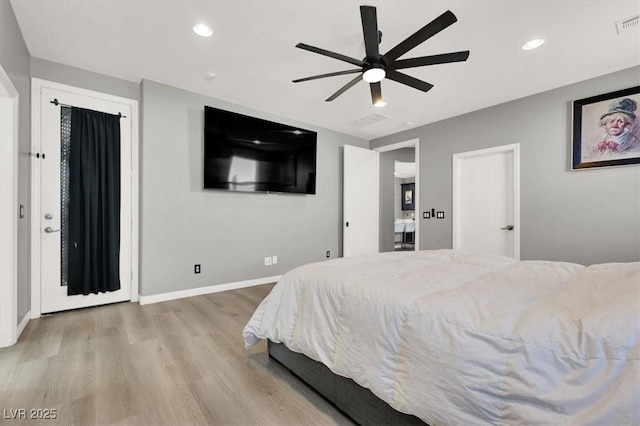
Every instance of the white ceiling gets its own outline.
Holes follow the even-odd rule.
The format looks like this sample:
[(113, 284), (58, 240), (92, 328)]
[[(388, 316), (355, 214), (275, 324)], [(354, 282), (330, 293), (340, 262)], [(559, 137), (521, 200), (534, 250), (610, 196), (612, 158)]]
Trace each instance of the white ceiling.
[[(464, 1), (289, 1), (31, 0), (10, 0), (31, 56), (136, 82), (148, 79), (318, 126), (369, 139), (379, 137), (640, 64), (640, 26), (619, 35), (615, 23), (640, 13), (640, 1), (595, 0), (497, 1), (468, 0)], [(385, 52), (448, 9), (453, 12), (459, 21), (401, 57), (405, 58), (470, 49), (469, 61), (405, 70), (409, 74), (435, 85), (427, 94), (389, 80), (381, 82), (386, 108), (373, 108), (367, 83), (361, 82), (330, 103), (323, 101), (354, 77), (347, 75), (294, 84), (293, 79), (354, 68), (349, 64), (293, 47), (301, 42), (356, 58), (365, 57), (359, 9), (360, 4), (376, 5), (379, 29), (384, 33), (380, 51)], [(211, 25), (214, 35), (207, 39), (196, 36), (191, 29), (197, 22)], [(547, 40), (541, 48), (526, 52), (519, 47), (534, 36)], [(383, 114), (382, 120), (361, 120), (373, 114)], [(216, 78), (206, 80), (207, 73), (215, 73)], [(585, 93), (585, 98), (599, 93)]]

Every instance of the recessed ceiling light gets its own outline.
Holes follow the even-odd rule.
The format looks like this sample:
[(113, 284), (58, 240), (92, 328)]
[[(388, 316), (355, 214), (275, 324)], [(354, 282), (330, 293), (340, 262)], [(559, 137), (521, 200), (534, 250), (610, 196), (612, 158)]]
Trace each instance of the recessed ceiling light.
[(198, 35), (204, 37), (208, 37), (212, 35), (212, 30), (209, 26), (202, 24), (198, 24), (193, 27), (193, 31)]
[(205, 77), (205, 79), (209, 81), (214, 79), (216, 76), (216, 74), (212, 72), (209, 72)]
[(524, 44), (520, 47), (524, 50), (531, 50), (541, 46), (544, 42), (544, 41), (545, 40), (536, 38), (529, 41)]
[(386, 104), (387, 103), (382, 100), (378, 100), (374, 105), (376, 107), (380, 108), (385, 106)]

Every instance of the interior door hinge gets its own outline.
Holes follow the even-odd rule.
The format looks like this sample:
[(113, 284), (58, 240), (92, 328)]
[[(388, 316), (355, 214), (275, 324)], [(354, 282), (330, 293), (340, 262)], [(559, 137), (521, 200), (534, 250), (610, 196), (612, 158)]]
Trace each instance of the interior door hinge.
[(34, 157), (38, 159), (45, 159), (45, 155), (46, 154), (42, 153), (29, 152), (28, 155)]

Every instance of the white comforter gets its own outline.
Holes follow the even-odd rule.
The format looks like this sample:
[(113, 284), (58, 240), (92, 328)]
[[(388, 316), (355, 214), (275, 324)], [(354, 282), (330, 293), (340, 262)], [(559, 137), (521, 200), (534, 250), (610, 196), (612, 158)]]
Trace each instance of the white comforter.
[(388, 253), (327, 261), (301, 266), (284, 275), (255, 312), (243, 332), (247, 348), (267, 337), (324, 364), (337, 374), (351, 378), (400, 411), (416, 415), (429, 424), (514, 424), (578, 424), (611, 425), (640, 424), (640, 262), (603, 264), (587, 267), (566, 262), (520, 261), (496, 256), (444, 250), (429, 251)]

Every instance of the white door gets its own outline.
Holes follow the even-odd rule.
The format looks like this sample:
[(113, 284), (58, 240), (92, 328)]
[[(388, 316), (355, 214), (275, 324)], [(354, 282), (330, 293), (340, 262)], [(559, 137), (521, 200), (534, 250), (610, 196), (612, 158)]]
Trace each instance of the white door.
[(379, 253), (379, 152), (348, 145), (344, 145), (343, 194), (343, 257)]
[[(39, 97), (40, 137), (39, 158), (34, 160), (34, 167), (39, 167), (40, 178), (35, 189), (39, 195), (38, 223), (39, 225), (41, 313), (46, 313), (130, 300), (132, 296), (131, 286), (132, 276), (131, 254), (132, 244), (132, 129), (131, 123), (132, 115), (131, 105), (43, 87), (34, 95)], [(120, 255), (120, 290), (97, 294), (68, 296), (62, 265), (62, 230), (65, 225), (65, 214), (61, 207), (61, 182), (67, 178), (61, 172), (62, 145), (61, 138), (63, 127), (61, 115), (61, 106), (50, 103), (57, 98), (60, 103), (114, 114), (122, 113), (125, 117), (120, 118), (121, 140), (121, 204)]]
[(17, 196), (18, 112), (18, 93), (2, 66), (0, 66), (0, 347), (13, 345), (17, 338), (17, 250), (17, 213), (18, 207)]
[(453, 200), (453, 249), (496, 254), (519, 259), (519, 144), (505, 146), (458, 154), (454, 155), (453, 176), (454, 189)]

